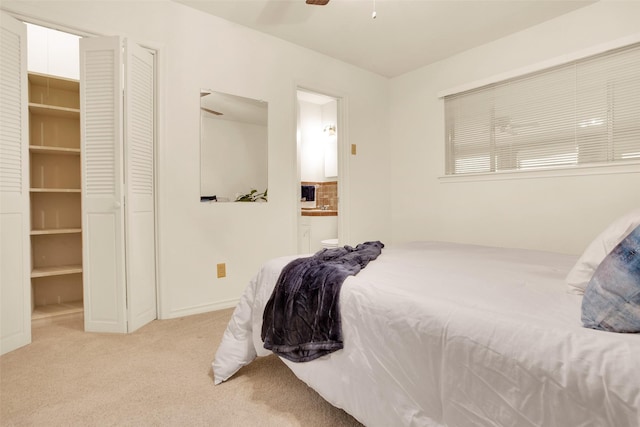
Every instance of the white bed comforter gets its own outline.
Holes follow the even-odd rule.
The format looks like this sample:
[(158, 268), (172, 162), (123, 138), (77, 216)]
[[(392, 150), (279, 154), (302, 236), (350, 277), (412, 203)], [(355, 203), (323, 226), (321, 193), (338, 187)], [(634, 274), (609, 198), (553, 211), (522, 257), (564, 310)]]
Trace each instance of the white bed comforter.
[[(581, 297), (567, 293), (564, 279), (577, 257), (544, 252), (431, 242), (417, 242), (384, 249), (381, 256), (358, 274), (345, 280), (340, 296), (344, 349), (311, 362), (299, 363), (284, 361), (296, 375), (334, 405), (344, 409), (367, 426), (481, 426), (640, 427), (640, 335), (611, 333), (586, 329), (580, 323)], [(224, 381), (257, 356), (271, 354), (261, 346), (260, 335), (263, 309), (270, 296), (280, 271), (294, 257), (283, 257), (266, 262), (250, 283), (236, 308), (213, 362), (215, 384)]]

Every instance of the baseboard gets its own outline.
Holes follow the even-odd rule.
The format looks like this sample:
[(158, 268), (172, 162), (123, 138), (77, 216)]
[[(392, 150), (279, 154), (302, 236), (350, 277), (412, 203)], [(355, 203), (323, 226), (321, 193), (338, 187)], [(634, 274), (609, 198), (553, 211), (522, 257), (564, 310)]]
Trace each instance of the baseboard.
[(204, 313), (214, 311), (231, 308), (235, 307), (239, 301), (239, 297), (234, 299), (227, 300), (216, 302), (214, 303), (188, 307), (172, 310), (165, 316), (158, 317), (161, 319), (169, 319), (183, 317), (191, 315)]

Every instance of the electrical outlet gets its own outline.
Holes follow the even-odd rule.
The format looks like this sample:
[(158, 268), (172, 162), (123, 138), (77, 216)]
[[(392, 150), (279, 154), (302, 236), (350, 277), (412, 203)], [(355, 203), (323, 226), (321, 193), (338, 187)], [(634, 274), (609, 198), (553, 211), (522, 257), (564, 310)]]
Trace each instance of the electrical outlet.
[(217, 264), (217, 277), (220, 278), (226, 277), (226, 264), (224, 263), (219, 263), (221, 264)]

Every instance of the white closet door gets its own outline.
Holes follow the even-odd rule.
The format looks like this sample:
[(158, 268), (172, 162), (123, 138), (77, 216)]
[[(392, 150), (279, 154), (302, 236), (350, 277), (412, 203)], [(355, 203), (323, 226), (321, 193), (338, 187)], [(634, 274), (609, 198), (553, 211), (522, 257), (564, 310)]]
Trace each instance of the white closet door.
[(156, 306), (154, 182), (154, 73), (154, 59), (152, 53), (121, 37), (83, 38), (80, 43), (81, 77), (81, 101), (83, 166), (83, 267), (85, 303), (85, 330), (105, 332), (132, 332), (157, 317)]
[(84, 38), (80, 40), (80, 82), (82, 157), (82, 186), (83, 272), (85, 330), (97, 332), (127, 332), (124, 235), (125, 231), (124, 216), (123, 133), (122, 120), (123, 115), (122, 46), (120, 37)]
[(0, 14), (0, 103), (0, 355), (31, 343), (31, 303), (29, 239), (30, 219), (29, 211), (28, 142), (28, 120), (27, 47), (26, 25), (3, 13)]
[(125, 135), (126, 231), (125, 235), (126, 245), (128, 316), (128, 331), (131, 332), (157, 318), (156, 302), (154, 192), (154, 57), (150, 52), (125, 39)]

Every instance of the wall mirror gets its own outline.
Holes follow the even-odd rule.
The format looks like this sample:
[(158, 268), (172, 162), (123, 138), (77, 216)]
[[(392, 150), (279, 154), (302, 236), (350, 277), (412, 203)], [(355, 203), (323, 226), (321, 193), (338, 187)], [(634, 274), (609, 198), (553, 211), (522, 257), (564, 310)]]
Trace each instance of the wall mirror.
[(267, 172), (268, 160), (268, 106), (267, 102), (214, 91), (206, 89), (200, 89), (200, 172), (201, 177), (200, 198), (201, 202), (267, 202), (268, 176)]

